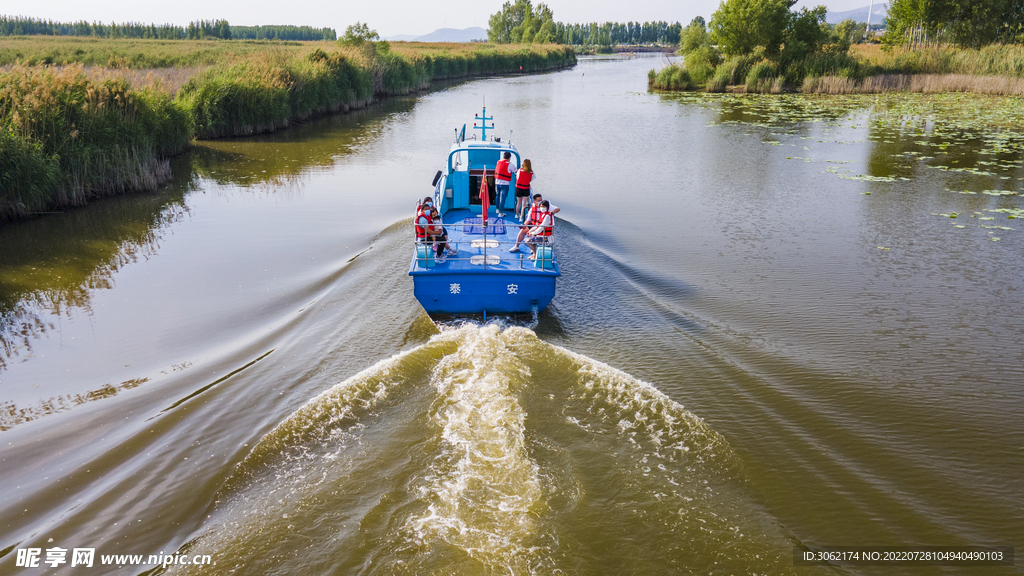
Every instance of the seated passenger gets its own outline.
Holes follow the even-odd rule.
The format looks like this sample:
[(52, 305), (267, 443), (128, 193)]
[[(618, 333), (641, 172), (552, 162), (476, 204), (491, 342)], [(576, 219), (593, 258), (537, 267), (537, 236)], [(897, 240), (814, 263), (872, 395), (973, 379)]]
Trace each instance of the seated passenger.
[(446, 258), (444, 253), (447, 249), (447, 255), (454, 256), (459, 252), (454, 248), (447, 245), (447, 230), (441, 224), (440, 216), (436, 208), (430, 210), (430, 224), (426, 227), (427, 239), (436, 246), (436, 257), (439, 263), (444, 263)]
[(534, 260), (536, 257), (536, 249), (537, 245), (549, 244), (553, 228), (553, 216), (549, 209), (549, 203), (546, 201), (541, 201), (537, 209), (537, 212), (539, 216), (537, 225), (529, 230), (529, 235), (525, 241), (533, 253), (528, 259)]
[[(519, 247), (530, 228), (537, 225), (540, 222), (539, 207), (543, 199), (541, 194), (535, 194), (533, 197), (534, 201), (529, 210), (528, 215), (520, 229), (514, 246), (508, 251), (514, 253), (520, 251)], [(550, 207), (549, 213), (553, 215), (561, 210), (559, 207)]]
[(427, 242), (427, 227), (432, 224), (430, 213), (431, 213), (433, 201), (432, 197), (428, 196), (423, 199), (417, 206), (414, 221), (417, 243)]

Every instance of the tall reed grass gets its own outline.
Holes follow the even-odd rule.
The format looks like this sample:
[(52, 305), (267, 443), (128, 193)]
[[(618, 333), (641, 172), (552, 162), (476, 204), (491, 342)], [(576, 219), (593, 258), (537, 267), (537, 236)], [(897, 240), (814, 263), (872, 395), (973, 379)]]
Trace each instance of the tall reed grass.
[(178, 99), (195, 120), (196, 138), (212, 138), (270, 131), (319, 114), (362, 107), (378, 97), (402, 94), (426, 88), (431, 81), (480, 75), (538, 71), (559, 68), (575, 64), (575, 54), (571, 47), (555, 46), (508, 47), (487, 45), (441, 44), (400, 46), (392, 48), (390, 44), (382, 42), (353, 47), (342, 47), (328, 52), (318, 47), (300, 56), (288, 53), (262, 53), (233, 60), (201, 72), (180, 89)]
[(691, 79), (689, 72), (685, 67), (678, 64), (673, 64), (663, 68), (656, 73), (653, 69), (648, 73), (648, 81), (649, 85), (661, 90), (689, 90), (694, 88), (695, 86)]
[(833, 94), (903, 92), (935, 93), (952, 92), (970, 92), (986, 94), (1024, 96), (1024, 78), (1012, 78), (1000, 76), (978, 76), (959, 74), (883, 74), (867, 77), (860, 81), (851, 78), (833, 77), (806, 78), (801, 89), (806, 93)]
[(89, 80), (80, 64), (61, 68), (18, 65), (0, 73), (0, 219), (22, 216), (51, 207), (80, 204), (95, 195), (132, 190), (152, 189), (170, 176), (167, 158), (189, 146), (192, 131), (189, 116), (166, 92), (150, 88), (134, 90), (125, 79), (112, 77), (102, 80)]
[[(170, 177), (168, 157), (187, 148), (193, 138), (212, 138), (270, 131), (321, 114), (362, 107), (377, 97), (406, 93), (427, 87), (432, 80), (491, 74), (540, 71), (575, 65), (575, 52), (569, 46), (537, 45), (527, 47), (466, 44), (367, 43), (360, 47), (340, 47), (330, 42), (282, 43), (174, 42), (166, 61), (153, 60), (165, 42), (102, 40), (87, 51), (88, 39), (51, 40), (52, 58), (77, 57), (78, 63), (56, 65), (17, 63), (0, 66), (0, 220), (22, 217), (46, 209), (83, 203), (95, 195), (153, 188)], [(136, 45), (146, 48), (131, 58), (112, 52), (107, 66), (83, 66), (112, 45), (127, 54)], [(191, 68), (141, 69), (156, 62), (171, 62)], [(80, 46), (69, 52), (59, 50), (68, 46)], [(211, 66), (207, 55), (218, 54)]]
[(1024, 77), (1024, 45), (991, 45), (978, 49), (954, 48), (947, 47), (910, 51), (905, 50), (877, 51), (862, 53), (862, 61), (872, 72), (868, 75), (889, 74), (947, 74), (1020, 78)]
[(735, 91), (777, 93), (788, 87), (806, 92), (832, 94), (858, 92), (912, 91), (921, 92), (964, 91), (994, 94), (1022, 95), (1020, 79), (1024, 78), (1024, 45), (992, 45), (981, 49), (937, 48), (923, 50), (886, 52), (868, 47), (857, 47), (849, 53), (819, 52), (799, 60), (772, 62), (757, 56), (732, 57), (718, 64), (710, 74), (707, 70), (689, 74), (689, 83), (671, 82), (677, 72), (668, 68), (649, 74), (649, 87), (664, 90), (683, 90), (699, 88), (702, 84), (708, 92)]

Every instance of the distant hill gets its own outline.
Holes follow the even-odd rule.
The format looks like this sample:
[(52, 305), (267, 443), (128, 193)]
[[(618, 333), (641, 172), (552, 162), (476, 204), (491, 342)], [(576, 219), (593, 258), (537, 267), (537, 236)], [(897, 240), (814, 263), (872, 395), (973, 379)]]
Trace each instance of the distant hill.
[(441, 28), (429, 34), (420, 36), (406, 35), (398, 35), (384, 38), (389, 41), (443, 42), (469, 42), (475, 40), (487, 40), (487, 30), (479, 27), (472, 27), (463, 30), (447, 28)]
[[(836, 12), (829, 11), (826, 15), (826, 23), (835, 24), (847, 19), (851, 19), (857, 22), (866, 22), (869, 8), (869, 4), (859, 8), (851, 10)], [(875, 2), (872, 11), (871, 23), (874, 25), (881, 24), (884, 18), (887, 17), (887, 10), (884, 2), (880, 0)]]

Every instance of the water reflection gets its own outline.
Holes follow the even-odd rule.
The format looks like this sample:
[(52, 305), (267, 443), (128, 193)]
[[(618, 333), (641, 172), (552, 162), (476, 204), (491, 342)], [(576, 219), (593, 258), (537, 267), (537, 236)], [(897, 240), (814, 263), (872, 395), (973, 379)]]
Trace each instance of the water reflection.
[(374, 145), (384, 134), (384, 127), (395, 122), (395, 116), (410, 112), (417, 101), (412, 97), (391, 98), (368, 108), (297, 125), (277, 133), (255, 137), (202, 141), (196, 144), (191, 154), (193, 173), (221, 185), (234, 185), (259, 189), (295, 191), (305, 175), (313, 171), (331, 168), (340, 156), (348, 155)]
[[(226, 189), (245, 190), (258, 195), (285, 198), (301, 196), (308, 176), (317, 171), (332, 169), (339, 159), (377, 143), (398, 117), (411, 111), (416, 98), (394, 98), (360, 111), (319, 119), (272, 135), (197, 143), (190, 152), (172, 160), (173, 182), (156, 193), (116, 197), (40, 219), (6, 226), (0, 231), (0, 243), (6, 248), (0, 256), (0, 375), (15, 363), (35, 358), (34, 343), (60, 330), (60, 324), (83, 315), (91, 317), (96, 291), (113, 288), (117, 273), (131, 263), (150, 259), (160, 251), (161, 241), (172, 225), (190, 217), (188, 197), (193, 192), (220, 194)], [(87, 402), (107, 398), (148, 381), (147, 377), (132, 377), (125, 380), (48, 396), (30, 405), (0, 398), (0, 431), (43, 415), (59, 412)]]
[(32, 341), (53, 327), (55, 319), (73, 308), (90, 312), (90, 296), (94, 290), (111, 288), (113, 275), (127, 264), (153, 256), (158, 249), (163, 228), (188, 216), (187, 194), (204, 188), (203, 179), (222, 185), (232, 185), (277, 194), (299, 192), (304, 173), (332, 167), (338, 158), (373, 144), (383, 136), (382, 127), (393, 121), (395, 115), (410, 112), (416, 98), (393, 98), (367, 109), (322, 119), (267, 136), (198, 142), (191, 152), (173, 160), (173, 182), (158, 193), (117, 197), (35, 221), (6, 225), (0, 232), (0, 242), (5, 248), (0, 257), (0, 371), (14, 358), (31, 352)]
[[(1024, 195), (1024, 103), (1021, 99), (961, 94), (926, 95), (906, 94), (828, 96), (795, 94), (782, 96), (687, 93), (663, 95), (663, 99), (715, 110), (718, 118), (710, 125), (736, 125), (759, 130), (765, 144), (801, 149), (785, 159), (830, 164), (823, 169), (842, 179), (886, 183), (936, 176), (942, 179), (944, 190), (963, 194), (1007, 197)], [(848, 148), (835, 148), (839, 145), (865, 144), (867, 153), (862, 169), (855, 165), (857, 154)], [(864, 139), (849, 137), (859, 133)], [(792, 141), (793, 136), (799, 137), (802, 142)]]
[(188, 208), (184, 202), (185, 195), (196, 187), (196, 180), (190, 172), (186, 158), (179, 158), (171, 165), (175, 177), (170, 185), (155, 193), (116, 197), (82, 208), (24, 223), (7, 225), (0, 232), (0, 243), (5, 247), (0, 257), (0, 371), (17, 356), (31, 354), (33, 340), (53, 327), (55, 321), (75, 309), (90, 312), (91, 294), (96, 290), (112, 288), (114, 274), (129, 263), (150, 258), (158, 249), (164, 231), (169, 225), (188, 217)]

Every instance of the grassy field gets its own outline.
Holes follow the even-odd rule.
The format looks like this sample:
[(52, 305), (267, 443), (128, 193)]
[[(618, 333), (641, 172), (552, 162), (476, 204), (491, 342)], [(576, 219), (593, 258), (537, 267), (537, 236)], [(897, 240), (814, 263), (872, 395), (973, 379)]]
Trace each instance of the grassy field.
[(16, 36), (12, 37), (0, 37), (0, 66), (20, 63), (28, 65), (47, 64), (79, 63), (89, 66), (124, 67), (135, 69), (210, 66), (226, 59), (266, 52), (295, 53), (311, 50), (311, 45), (319, 44), (325, 47), (335, 46), (330, 42), (294, 42), (245, 40), (231, 41), (209, 40), (189, 40), (112, 39), (79, 37)]
[(820, 53), (783, 65), (752, 56), (729, 58), (708, 73), (706, 64), (699, 62), (686, 62), (649, 73), (649, 84), (653, 89), (670, 90), (703, 89), (714, 92), (729, 90), (738, 91), (777, 93), (787, 89), (815, 93), (839, 93), (905, 91), (929, 92), (964, 91), (1010, 95), (1024, 95), (1024, 45), (993, 45), (979, 49), (941, 48), (914, 51), (896, 50), (885, 52), (877, 45), (855, 45), (845, 54)]
[(0, 220), (14, 219), (63, 206), (80, 204), (95, 196), (126, 191), (152, 189), (170, 177), (167, 158), (186, 149), (193, 140), (272, 131), (314, 116), (362, 107), (379, 98), (426, 88), (433, 80), (556, 69), (576, 64), (572, 47), (552, 45), (511, 46), (482, 44), (372, 43), (345, 47), (332, 42), (115, 40), (83, 38), (15, 37), (0, 39)]

